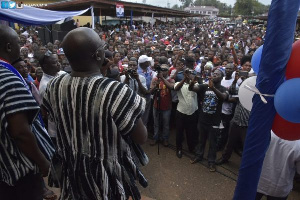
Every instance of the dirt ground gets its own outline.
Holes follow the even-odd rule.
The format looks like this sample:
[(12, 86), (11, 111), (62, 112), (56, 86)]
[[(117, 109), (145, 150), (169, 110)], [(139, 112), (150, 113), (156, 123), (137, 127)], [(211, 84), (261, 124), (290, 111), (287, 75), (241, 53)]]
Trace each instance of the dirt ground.
[[(176, 157), (175, 144), (175, 135), (173, 130), (170, 136), (170, 147), (164, 147), (160, 145), (160, 152), (158, 156), (158, 146), (149, 146), (149, 141), (142, 146), (149, 158), (149, 164), (141, 169), (148, 180), (149, 187), (145, 188), (141, 188), (142, 198), (144, 200), (226, 200), (230, 200), (233, 196), (235, 187), (241, 158), (234, 153), (229, 163), (217, 167), (217, 171), (213, 173), (208, 171), (206, 159), (200, 163), (194, 164), (190, 164), (190, 159), (193, 155), (184, 150), (184, 156), (180, 159)], [(298, 182), (289, 196), (288, 200), (300, 200), (300, 185)], [(221, 157), (221, 152), (218, 152), (217, 158)], [(55, 192), (59, 195), (59, 190), (55, 188)], [(184, 148), (187, 149), (186, 145)]]

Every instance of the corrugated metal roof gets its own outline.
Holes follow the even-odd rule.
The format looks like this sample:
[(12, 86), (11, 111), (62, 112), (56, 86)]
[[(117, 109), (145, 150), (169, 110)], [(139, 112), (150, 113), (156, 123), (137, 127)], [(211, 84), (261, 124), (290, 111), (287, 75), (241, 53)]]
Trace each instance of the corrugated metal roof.
[[(116, 16), (115, 4), (120, 3), (124, 5), (125, 16), (129, 17), (132, 9), (134, 16), (151, 16), (153, 12), (155, 17), (196, 17), (201, 15), (195, 14), (184, 11), (180, 11), (172, 9), (155, 6), (137, 3), (127, 2), (122, 1), (102, 0), (70, 0), (66, 1), (63, 1), (55, 3), (48, 4), (47, 7), (43, 7), (46, 9), (53, 10), (66, 10), (64, 11), (73, 10), (81, 10), (89, 7), (94, 5), (94, 10), (95, 16)], [(88, 12), (84, 15), (90, 16), (92, 13)]]

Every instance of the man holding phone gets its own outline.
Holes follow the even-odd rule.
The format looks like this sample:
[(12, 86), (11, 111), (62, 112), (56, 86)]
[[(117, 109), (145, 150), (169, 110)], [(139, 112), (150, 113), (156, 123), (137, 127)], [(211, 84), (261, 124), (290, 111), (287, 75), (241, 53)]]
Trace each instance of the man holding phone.
[(250, 115), (250, 111), (243, 107), (238, 98), (238, 89), (237, 84), (238, 80), (242, 80), (243, 81), (248, 78), (248, 72), (242, 71), (240, 72), (236, 72), (235, 77), (235, 79), (229, 89), (229, 93), (233, 96), (228, 101), (233, 103), (237, 103), (237, 104), (233, 118), (230, 123), (229, 134), (227, 143), (224, 151), (221, 158), (220, 158), (216, 161), (216, 165), (219, 165), (227, 163), (230, 158), (235, 146), (236, 146), (239, 140), (241, 140), (243, 144), (245, 140), (248, 126), (248, 123)]
[(136, 61), (130, 61), (128, 65), (128, 69), (125, 69), (124, 72), (124, 76), (123, 74), (120, 78), (122, 83), (126, 84), (134, 91), (141, 96), (145, 96), (147, 93), (147, 88), (146, 81), (145, 77), (137, 73), (137, 70), (138, 66)]
[(200, 123), (199, 127), (200, 139), (199, 143), (196, 148), (196, 156), (190, 161), (192, 165), (193, 164), (199, 162), (203, 159), (206, 142), (209, 139), (209, 147), (208, 158), (209, 172), (216, 172), (215, 163), (217, 149), (216, 146), (216, 135), (219, 130), (220, 122), (221, 124), (221, 119), (222, 103), (228, 99), (228, 93), (225, 87), (221, 86), (221, 82), (224, 76), (221, 70), (218, 69), (213, 72), (212, 76), (209, 80), (208, 85), (204, 84), (199, 85), (195, 85), (195, 79), (190, 83), (189, 88), (190, 91), (193, 91), (202, 96), (203, 96), (202, 103), (202, 108), (200, 109), (199, 122)]

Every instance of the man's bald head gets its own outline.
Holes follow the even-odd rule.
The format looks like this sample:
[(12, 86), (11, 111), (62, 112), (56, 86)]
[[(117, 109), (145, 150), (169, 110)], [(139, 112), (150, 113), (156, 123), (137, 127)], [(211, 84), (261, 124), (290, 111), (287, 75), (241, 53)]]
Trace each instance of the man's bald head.
[(18, 59), (20, 55), (20, 52), (19, 39), (18, 35), (13, 29), (9, 27), (4, 25), (0, 25), (0, 57), (1, 57), (11, 63)]
[(67, 58), (71, 66), (74, 71), (85, 71), (90, 70), (88, 65), (92, 63), (94, 64), (96, 63), (102, 65), (104, 58), (104, 52), (103, 48), (98, 49), (105, 44), (100, 38), (98, 34), (93, 30), (89, 28), (84, 27), (80, 27), (71, 31), (67, 34), (62, 42), (62, 46), (64, 50), (65, 55)]

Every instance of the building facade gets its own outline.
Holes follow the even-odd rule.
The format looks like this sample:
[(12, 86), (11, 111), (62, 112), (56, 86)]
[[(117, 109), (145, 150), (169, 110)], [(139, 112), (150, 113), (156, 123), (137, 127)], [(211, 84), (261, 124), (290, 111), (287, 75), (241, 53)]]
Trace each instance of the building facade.
[(219, 9), (212, 6), (192, 6), (184, 8), (185, 11), (196, 14), (204, 15), (214, 17), (218, 15), (219, 13)]

